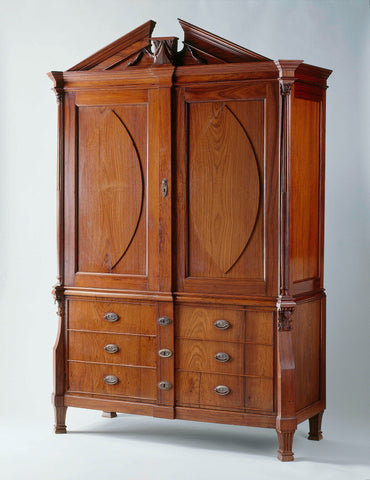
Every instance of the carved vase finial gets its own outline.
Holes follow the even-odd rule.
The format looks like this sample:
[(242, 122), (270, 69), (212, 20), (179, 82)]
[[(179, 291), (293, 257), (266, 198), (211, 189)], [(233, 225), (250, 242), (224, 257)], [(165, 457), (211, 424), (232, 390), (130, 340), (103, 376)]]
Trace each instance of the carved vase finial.
[(177, 53), (177, 47), (178, 37), (164, 37), (162, 38), (151, 38), (153, 45), (154, 50), (153, 57), (153, 63), (157, 65), (160, 64), (174, 64), (175, 57)]

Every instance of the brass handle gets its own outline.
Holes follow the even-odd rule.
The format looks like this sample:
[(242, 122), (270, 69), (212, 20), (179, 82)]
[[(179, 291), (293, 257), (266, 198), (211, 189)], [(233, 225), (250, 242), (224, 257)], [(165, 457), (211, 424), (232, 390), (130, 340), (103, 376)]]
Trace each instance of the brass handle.
[(219, 385), (215, 387), (214, 390), (218, 395), (225, 396), (229, 394), (231, 390), (230, 389), (228, 386), (224, 385)]
[(220, 319), (216, 321), (215, 320), (214, 325), (215, 327), (221, 330), (225, 330), (229, 328), (231, 323), (226, 320)]
[(166, 316), (161, 316), (163, 317), (158, 318), (158, 324), (162, 326), (166, 326), (171, 324), (172, 323), (172, 319)]
[(166, 381), (160, 381), (158, 384), (158, 388), (162, 390), (168, 391), (169, 390), (172, 388), (172, 384), (170, 382)]
[(108, 384), (109, 385), (114, 385), (118, 383), (119, 379), (114, 375), (108, 375), (104, 377), (104, 382)]
[(162, 349), (158, 351), (158, 355), (163, 358), (168, 358), (172, 356), (173, 354), (173, 352), (169, 349)]
[(113, 354), (118, 352), (119, 351), (119, 347), (117, 345), (113, 344), (108, 344), (104, 346), (104, 350), (108, 353)]
[(119, 320), (119, 315), (113, 312), (109, 312), (105, 314), (104, 317), (108, 322), (115, 322)]
[(227, 353), (223, 352), (219, 352), (215, 354), (214, 358), (218, 361), (224, 363), (230, 360), (230, 356)]

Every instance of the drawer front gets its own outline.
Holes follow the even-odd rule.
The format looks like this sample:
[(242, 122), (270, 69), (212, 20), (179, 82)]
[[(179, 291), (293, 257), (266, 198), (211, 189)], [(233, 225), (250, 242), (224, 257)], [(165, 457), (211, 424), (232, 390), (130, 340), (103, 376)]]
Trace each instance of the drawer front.
[[(185, 338), (202, 339), (225, 341), (241, 341), (244, 333), (244, 326), (243, 322), (244, 314), (243, 310), (233, 310), (222, 308), (215, 308), (184, 306), (178, 306), (176, 310), (176, 336)], [(224, 329), (217, 328), (214, 323), (220, 320), (226, 320), (229, 324), (228, 328)]]
[[(156, 371), (152, 368), (128, 367), (124, 367), (113, 365), (101, 365), (76, 362), (69, 362), (68, 368), (69, 374), (69, 392), (93, 394), (114, 395), (136, 399), (155, 400), (157, 395), (156, 376)], [(106, 383), (105, 378), (111, 379), (111, 375), (117, 377), (118, 381), (114, 385)]]
[[(202, 408), (226, 408), (241, 410), (250, 410), (260, 412), (273, 412), (273, 380), (269, 378), (232, 376), (179, 371), (176, 376), (176, 405), (192, 406)], [(230, 392), (226, 395), (220, 395), (214, 389), (219, 386), (225, 386), (229, 388)]]
[(242, 343), (217, 342), (183, 339), (176, 339), (176, 368), (183, 370), (187, 370), (214, 373), (221, 373), (239, 375), (252, 375), (269, 377), (273, 377), (273, 351), (272, 346)]
[(108, 363), (112, 363), (125, 365), (146, 366), (156, 367), (156, 340), (154, 336), (148, 336), (130, 335), (107, 333), (96, 333), (76, 331), (69, 331), (69, 353), (68, 358), (72, 360), (89, 362)]
[[(204, 372), (221, 373), (243, 375), (244, 367), (244, 344), (233, 343), (229, 342), (215, 342), (185, 339), (178, 339), (176, 342), (176, 369)], [(225, 360), (221, 354), (226, 354), (229, 358), (225, 361), (216, 360), (218, 359)]]
[[(269, 345), (273, 344), (273, 311), (232, 310), (234, 309), (204, 307), (186, 306), (181, 305), (176, 308), (176, 336), (183, 338), (202, 339), (221, 341), (227, 341), (257, 343)], [(226, 320), (229, 324), (227, 328), (221, 329), (214, 325), (219, 320)]]
[[(193, 372), (177, 372), (176, 381), (176, 403), (179, 405), (195, 405), (199, 407), (209, 406), (239, 409), (243, 409), (243, 377), (201, 373)], [(226, 386), (230, 389), (230, 393), (223, 395), (216, 393), (215, 388), (219, 386)]]
[[(109, 332), (151, 335), (155, 335), (156, 326), (155, 323), (155, 306), (148, 304), (136, 304), (100, 301), (91, 301), (69, 300), (68, 305), (68, 328), (76, 330), (104, 331)], [(115, 321), (108, 321), (114, 319), (114, 315), (107, 314), (114, 314), (119, 318)]]

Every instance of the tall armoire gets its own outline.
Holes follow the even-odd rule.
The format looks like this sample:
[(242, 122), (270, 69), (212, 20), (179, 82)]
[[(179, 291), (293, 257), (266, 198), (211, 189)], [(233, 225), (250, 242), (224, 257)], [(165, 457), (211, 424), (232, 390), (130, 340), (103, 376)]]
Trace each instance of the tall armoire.
[(292, 443), (297, 424), (309, 419), (311, 440), (321, 440), (321, 420), (325, 405), (325, 295), (323, 284), (325, 108), (326, 80), (332, 71), (295, 60), (274, 61), (181, 20), (184, 36), (183, 47), (178, 49), (176, 37), (151, 37), (155, 22), (149, 21), (66, 71), (49, 73), (58, 101), (58, 277), (54, 292), (58, 305), (59, 329), (54, 351), (55, 384), (53, 397), (56, 433), (64, 433), (67, 406), (102, 410), (108, 418), (121, 412), (167, 418), (275, 428), (278, 436), (278, 458), (283, 461), (293, 460)]

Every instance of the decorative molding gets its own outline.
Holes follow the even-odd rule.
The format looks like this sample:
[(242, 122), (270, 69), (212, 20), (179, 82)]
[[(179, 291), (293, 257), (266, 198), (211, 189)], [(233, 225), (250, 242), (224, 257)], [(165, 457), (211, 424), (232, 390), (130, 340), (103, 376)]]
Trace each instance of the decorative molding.
[(114, 58), (119, 56), (121, 61), (127, 56), (127, 52), (133, 44), (148, 41), (149, 43), (149, 38), (155, 26), (155, 22), (152, 20), (149, 21), (138, 27), (132, 31), (118, 39), (69, 69), (68, 71), (73, 71), (90, 70), (113, 57)]
[(187, 53), (185, 52), (189, 52), (192, 58), (196, 63), (201, 64), (208, 64), (207, 60), (201, 57), (192, 46), (184, 42), (184, 46), (182, 54), (183, 56)]
[(296, 71), (298, 68), (303, 62), (303, 60), (277, 60), (274, 62), (277, 67), (279, 71), (279, 75), (280, 79), (285, 80), (289, 80), (294, 82), (296, 78)]
[[(265, 62), (270, 60), (270, 59), (238, 45), (214, 34), (192, 24), (178, 18), (178, 20), (184, 32), (184, 43), (202, 51), (206, 54), (210, 54), (210, 63), (218, 63), (222, 62), (229, 63), (260, 62)], [(216, 62), (211, 61), (212, 57), (216, 59)]]

